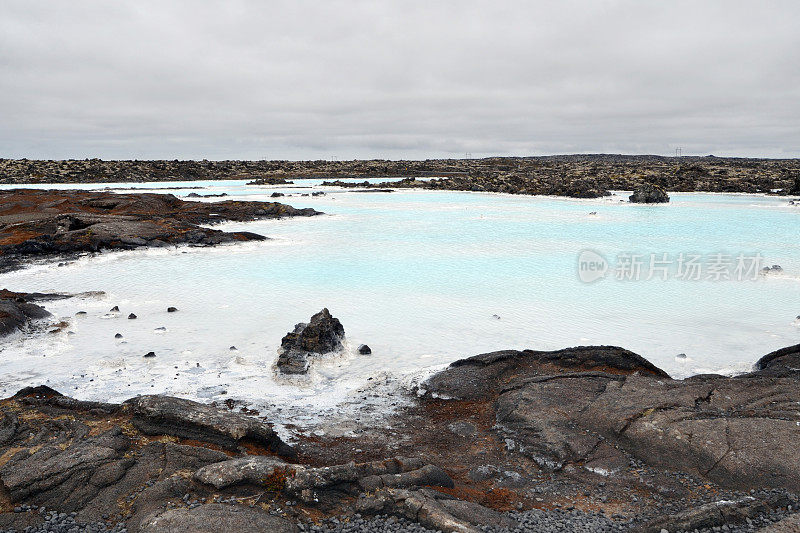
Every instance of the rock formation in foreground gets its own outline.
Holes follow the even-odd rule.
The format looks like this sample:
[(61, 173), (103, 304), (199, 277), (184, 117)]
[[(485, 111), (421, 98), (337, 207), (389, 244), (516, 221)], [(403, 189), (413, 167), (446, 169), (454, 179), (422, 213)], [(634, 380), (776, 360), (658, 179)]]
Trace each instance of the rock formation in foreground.
[(373, 530), (402, 530), (387, 515), (448, 533), (516, 531), (725, 531), (735, 526), (765, 533), (797, 530), (800, 481), (800, 452), (795, 445), (800, 437), (800, 348), (800, 344), (765, 355), (750, 374), (734, 377), (704, 375), (677, 381), (635, 353), (611, 346), (578, 347), (555, 351), (510, 350), (479, 355), (458, 361), (423, 383), (418, 395), (407, 396), (408, 406), (384, 418), (367, 417), (354, 434), (298, 433), (290, 448), (265, 420), (218, 407), (166, 396), (141, 396), (120, 404), (77, 401), (46, 387), (28, 388), (0, 402), (0, 530), (63, 522), (124, 527), (129, 531), (152, 533), (197, 532), (308, 531), (313, 522), (339, 517), (320, 531), (340, 531), (342, 522), (372, 520)]
[(633, 194), (629, 196), (629, 201), (633, 203), (669, 203), (669, 197), (665, 190), (661, 187), (653, 184), (645, 183), (634, 190)]
[(310, 364), (309, 358), (343, 350), (344, 329), (339, 320), (331, 316), (328, 308), (323, 308), (321, 311), (312, 316), (309, 322), (297, 324), (292, 332), (287, 333), (282, 339), (277, 364), (278, 369), (285, 374), (303, 374), (308, 371)]

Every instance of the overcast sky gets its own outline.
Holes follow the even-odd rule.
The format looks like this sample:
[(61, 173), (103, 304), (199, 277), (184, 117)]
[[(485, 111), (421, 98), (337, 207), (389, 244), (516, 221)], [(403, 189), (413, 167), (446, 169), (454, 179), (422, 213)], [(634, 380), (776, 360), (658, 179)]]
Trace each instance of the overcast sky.
[(596, 152), (673, 154), (678, 145), (688, 154), (800, 157), (800, 1), (679, 1), (605, 0), (534, 2), (472, 1), (218, 1), (3, 0), (0, 4), (0, 157), (59, 158), (193, 158), (224, 159), (413, 158)]

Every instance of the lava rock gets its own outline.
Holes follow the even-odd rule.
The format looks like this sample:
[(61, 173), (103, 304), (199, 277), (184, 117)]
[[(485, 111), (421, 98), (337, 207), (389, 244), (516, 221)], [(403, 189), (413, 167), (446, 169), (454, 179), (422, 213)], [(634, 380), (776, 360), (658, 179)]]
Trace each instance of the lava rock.
[(629, 201), (633, 203), (668, 203), (670, 199), (665, 190), (661, 186), (645, 183), (634, 190), (633, 194), (629, 197)]
[(175, 307), (171, 307), (173, 306), (167, 308), (167, 310), (168, 313), (173, 313), (178, 311), (179, 310)]
[(128, 319), (137, 319), (137, 315), (133, 314), (135, 313), (131, 313), (128, 315)]
[(42, 307), (35, 304), (29, 303), (22, 301), (0, 299), (0, 337), (22, 329), (29, 321), (48, 317), (52, 315)]
[(319, 355), (341, 351), (343, 347), (344, 329), (339, 320), (331, 316), (329, 309), (325, 308), (312, 316), (310, 322), (297, 324), (293, 330), (282, 338), (277, 367), (284, 374), (302, 374), (307, 372), (310, 364), (308, 360), (310, 356)]
[(287, 520), (270, 514), (262, 509), (227, 505), (219, 503), (213, 503), (189, 509), (174, 509), (155, 514), (145, 519), (139, 529), (140, 533), (216, 533), (220, 532), (235, 533), (249, 533), (257, 531), (267, 531), (277, 533), (294, 533), (298, 530), (295, 525)]
[(361, 344), (358, 348), (358, 353), (364, 355), (368, 355), (372, 353), (372, 351), (370, 347), (369, 346), (365, 344)]
[(156, 356), (155, 352), (151, 351), (144, 355), (145, 358), (149, 358), (156, 357)]

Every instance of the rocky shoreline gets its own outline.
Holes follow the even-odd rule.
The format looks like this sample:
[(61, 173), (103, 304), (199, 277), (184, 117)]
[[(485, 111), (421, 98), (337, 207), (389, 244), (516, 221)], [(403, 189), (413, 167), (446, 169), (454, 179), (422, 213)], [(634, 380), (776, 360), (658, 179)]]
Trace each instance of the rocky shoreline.
[[(550, 195), (589, 198), (607, 195), (609, 190), (633, 190), (645, 184), (652, 184), (669, 191), (737, 192), (756, 193), (800, 194), (800, 159), (763, 159), (704, 157), (629, 156), (609, 154), (531, 157), (494, 157), (478, 159), (447, 159), (416, 161), (363, 160), (343, 161), (105, 161), (99, 159), (54, 161), (0, 159), (0, 183), (92, 183), (248, 179), (254, 184), (281, 184), (290, 179), (325, 178), (335, 185), (363, 188), (413, 188), (497, 192), (517, 194)], [(336, 182), (344, 179), (403, 178), (399, 180), (377, 184)]]
[(267, 237), (248, 232), (225, 232), (201, 226), (227, 221), (244, 221), (295, 216), (313, 216), (321, 213), (310, 208), (298, 209), (277, 202), (221, 201), (212, 203), (181, 200), (172, 195), (149, 193), (121, 194), (105, 191), (78, 191), (23, 189), (0, 191), (0, 272), (12, 270), (32, 259), (52, 259), (73, 257), (77, 254), (97, 252), (103, 250), (120, 250), (178, 245), (206, 246), (232, 242), (263, 240)]
[(228, 405), (208, 405), (166, 396), (140, 396), (119, 404), (79, 401), (42, 386), (25, 389), (0, 404), (0, 531), (67, 531), (71, 527), (134, 532), (275, 531), (639, 531), (795, 531), (799, 520), (800, 453), (794, 445), (800, 435), (800, 348), (800, 344), (763, 356), (750, 374), (734, 377), (704, 375), (677, 381), (635, 353), (610, 346), (577, 347), (553, 352), (506, 351), (483, 354), (455, 362), (410, 392), (410, 405), (378, 424), (364, 423), (359, 436), (343, 437), (298, 434), (292, 443), (283, 442), (266, 420), (248, 416)]
[[(800, 344), (761, 356), (750, 373), (738, 376), (700, 375), (677, 381), (638, 354), (614, 346), (584, 346), (555, 351), (509, 350), (482, 354), (457, 361), (403, 395), (402, 405), (381, 421), (361, 421), (353, 434), (290, 432), (292, 439), (282, 439), (269, 420), (231, 400), (217, 406), (162, 395), (138, 396), (120, 404), (77, 400), (44, 386), (27, 388), (0, 402), (0, 531), (100, 531), (156, 533), (274, 531), (364, 532), (383, 531), (503, 532), (598, 531), (668, 532), (685, 531), (796, 531), (800, 525), (800, 449)], [(170, 195), (14, 190), (0, 193), (0, 260), (8, 269), (37, 257), (177, 244), (204, 245), (265, 238), (249, 233), (226, 233), (200, 226), (216, 221), (319, 214), (272, 202), (185, 202)], [(312, 355), (339, 350), (344, 334), (341, 324), (325, 309), (283, 337), (284, 373), (307, 369)], [(0, 291), (0, 332), (11, 332), (48, 315), (39, 302), (70, 295), (17, 293), (5, 290)]]

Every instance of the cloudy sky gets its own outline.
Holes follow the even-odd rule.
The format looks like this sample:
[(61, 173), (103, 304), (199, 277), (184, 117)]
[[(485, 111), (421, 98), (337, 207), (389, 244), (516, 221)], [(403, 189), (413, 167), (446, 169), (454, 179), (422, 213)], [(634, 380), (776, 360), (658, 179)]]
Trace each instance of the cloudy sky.
[(59, 158), (195, 158), (226, 159), (409, 158), (597, 152), (673, 154), (678, 145), (688, 154), (800, 157), (800, 1), (720, 1), (564, 0), (542, 2), (470, 1), (211, 1), (3, 0), (0, 6), (0, 157)]

